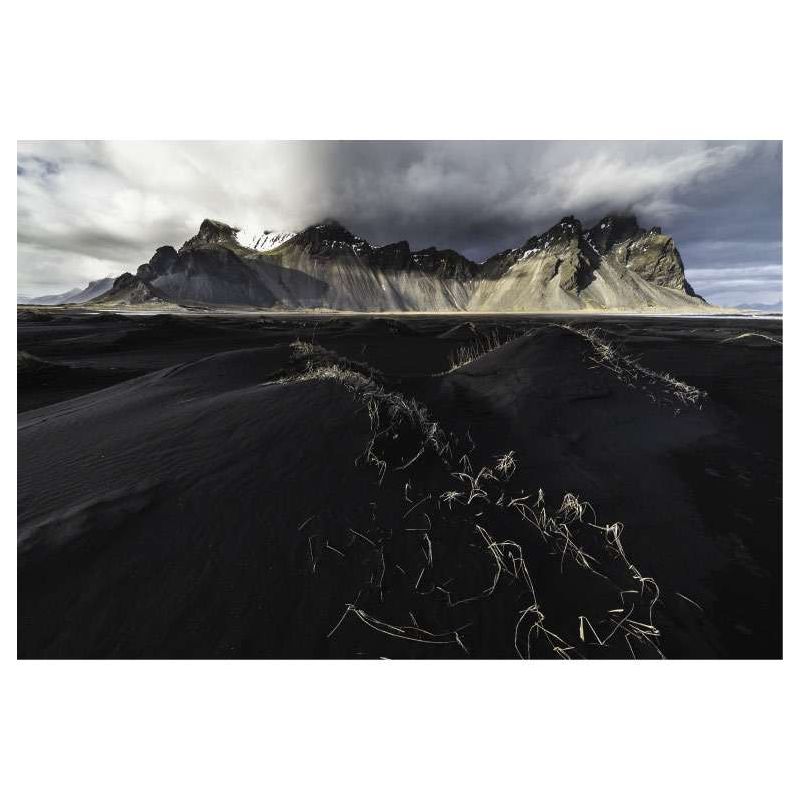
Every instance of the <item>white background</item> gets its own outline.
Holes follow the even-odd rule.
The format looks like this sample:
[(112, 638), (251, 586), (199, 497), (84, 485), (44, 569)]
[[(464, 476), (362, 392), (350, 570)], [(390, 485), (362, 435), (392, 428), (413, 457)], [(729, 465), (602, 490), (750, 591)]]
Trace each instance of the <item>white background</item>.
[[(797, 30), (787, 3), (637, 2), (468, 3), (406, 2), (265, 3), (73, 2), (27, 2), (4, 8), (3, 63), (3, 337), (3, 535), (2, 786), (8, 798), (397, 797), (507, 798), (513, 796), (692, 798), (784, 797), (796, 791), (797, 694), (789, 672), (797, 667), (796, 594), (790, 577), (797, 560), (791, 500), (796, 491), (797, 410), (787, 401), (796, 395), (795, 309), (797, 92), (789, 71), (796, 68)], [(12, 383), (15, 277), (13, 152), (18, 138), (223, 139), (305, 138), (763, 138), (784, 139), (785, 188), (786, 468), (789, 517), (783, 551), (788, 571), (784, 662), (617, 663), (101, 662), (16, 662), (14, 391)]]

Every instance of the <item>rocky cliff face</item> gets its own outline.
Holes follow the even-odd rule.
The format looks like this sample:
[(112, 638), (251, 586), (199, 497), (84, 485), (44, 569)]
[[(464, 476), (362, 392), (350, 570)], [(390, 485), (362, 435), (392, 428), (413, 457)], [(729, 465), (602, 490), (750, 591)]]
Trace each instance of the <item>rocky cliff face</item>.
[(683, 263), (673, 241), (656, 228), (645, 232), (631, 215), (608, 216), (586, 231), (575, 217), (566, 217), (542, 235), (533, 236), (521, 246), (496, 255), (479, 265), (452, 250), (426, 249), (413, 252), (406, 241), (375, 247), (334, 220), (326, 220), (297, 233), (243, 232), (220, 221), (204, 220), (198, 233), (177, 250), (169, 246), (159, 248), (150, 261), (94, 302), (108, 305), (123, 302), (169, 301), (183, 305), (256, 307), (261, 308), (324, 308), (361, 311), (521, 311), (587, 309), (696, 308), (705, 305), (685, 279)]
[(105, 293), (94, 299), (91, 303), (98, 304), (109, 304), (117, 306), (131, 306), (147, 304), (160, 304), (169, 303), (168, 299), (164, 297), (148, 282), (127, 271), (115, 279), (111, 288)]
[(662, 233), (660, 228), (654, 227), (647, 231), (640, 228), (634, 215), (606, 217), (586, 233), (587, 243), (603, 257), (614, 261), (620, 267), (626, 268), (653, 284), (685, 292), (691, 296), (696, 296), (685, 277), (683, 262), (673, 240)]
[(644, 231), (632, 215), (608, 216), (587, 231), (575, 217), (566, 217), (544, 234), (532, 237), (523, 246), (494, 256), (485, 263), (486, 269), (477, 281), (468, 307), (472, 310), (489, 311), (519, 311), (528, 309), (559, 310), (597, 310), (674, 309), (700, 307), (706, 303), (695, 294), (685, 278), (683, 264), (673, 241), (656, 229)]

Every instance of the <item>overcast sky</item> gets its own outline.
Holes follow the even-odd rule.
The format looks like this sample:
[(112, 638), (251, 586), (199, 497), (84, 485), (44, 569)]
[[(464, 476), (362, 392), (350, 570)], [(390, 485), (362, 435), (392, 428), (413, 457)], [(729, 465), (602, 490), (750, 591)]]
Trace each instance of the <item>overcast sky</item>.
[(237, 226), (273, 230), (295, 230), (331, 216), (376, 245), (407, 238), (413, 247), (451, 247), (477, 260), (520, 243), (571, 213), (590, 226), (608, 212), (633, 210), (643, 226), (660, 225), (678, 244), (690, 281), (698, 292), (720, 305), (782, 301), (781, 235), (782, 151), (778, 142), (530, 142), (19, 142), (18, 147), (18, 294), (31, 296), (85, 285), (89, 280), (135, 269), (161, 244), (179, 245), (196, 232), (205, 216)]

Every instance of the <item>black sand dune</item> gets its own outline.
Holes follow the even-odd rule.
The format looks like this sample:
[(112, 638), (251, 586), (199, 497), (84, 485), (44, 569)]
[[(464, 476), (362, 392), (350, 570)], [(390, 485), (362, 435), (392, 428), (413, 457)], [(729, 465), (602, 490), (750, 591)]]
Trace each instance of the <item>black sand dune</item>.
[(438, 338), (445, 339), (456, 339), (461, 340), (470, 338), (478, 335), (478, 329), (474, 322), (467, 322), (455, 325), (442, 333), (438, 334)]
[[(19, 656), (24, 657), (527, 657), (616, 658), (779, 657), (781, 653), (781, 323), (750, 320), (474, 318), (474, 330), (453, 317), (411, 317), (399, 321), (353, 317), (80, 317), (52, 320), (20, 320), (18, 348), (65, 369), (138, 370), (147, 373), (99, 390), (78, 383), (60, 388), (70, 399), (49, 403), (35, 377), (19, 384), (20, 406), (36, 397), (45, 404), (19, 415)], [(508, 343), (451, 370), (455, 351), (503, 325)]]
[(129, 379), (137, 376), (138, 371), (119, 368), (98, 368), (73, 366), (56, 363), (35, 357), (23, 351), (18, 351), (17, 364), (18, 412), (26, 411), (42, 406), (51, 404), (78, 395), (86, 394)]

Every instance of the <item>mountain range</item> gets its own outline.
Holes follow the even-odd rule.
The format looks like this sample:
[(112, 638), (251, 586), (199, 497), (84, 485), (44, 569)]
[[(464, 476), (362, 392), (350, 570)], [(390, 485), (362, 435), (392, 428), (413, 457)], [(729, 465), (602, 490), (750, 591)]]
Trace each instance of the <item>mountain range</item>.
[(687, 282), (683, 263), (674, 241), (658, 228), (642, 229), (632, 214), (609, 215), (589, 229), (570, 215), (541, 235), (533, 236), (516, 248), (503, 251), (479, 264), (450, 249), (429, 248), (413, 251), (405, 240), (377, 247), (329, 219), (298, 232), (246, 231), (215, 220), (204, 219), (197, 234), (176, 250), (173, 246), (159, 247), (149, 262), (104, 284), (101, 280), (59, 302), (80, 303), (104, 307), (166, 305), (200, 308), (319, 309), (362, 311), (551, 311), (667, 309), (674, 310), (701, 310), (708, 305)]

